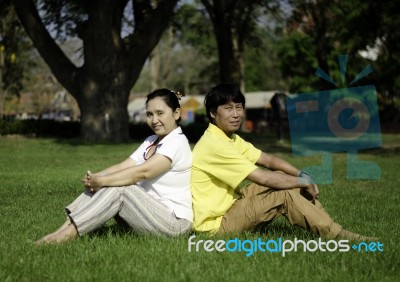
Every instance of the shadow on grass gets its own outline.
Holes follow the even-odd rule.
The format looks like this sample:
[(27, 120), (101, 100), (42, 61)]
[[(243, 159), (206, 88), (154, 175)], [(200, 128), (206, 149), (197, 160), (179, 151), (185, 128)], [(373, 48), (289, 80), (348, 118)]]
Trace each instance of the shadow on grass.
[(229, 240), (237, 238), (241, 240), (254, 240), (258, 238), (270, 239), (287, 238), (297, 238), (307, 240), (315, 239), (319, 237), (310, 231), (301, 228), (296, 226), (290, 225), (285, 217), (282, 216), (277, 219), (271, 223), (266, 224), (254, 231), (246, 231), (222, 234), (218, 234), (211, 236), (205, 233), (198, 232), (192, 231), (187, 235), (188, 238), (194, 235), (197, 237), (197, 241), (200, 240)]
[(259, 149), (265, 152), (274, 154), (275, 153), (283, 153), (290, 154), (292, 153), (292, 149), (290, 140), (290, 136), (285, 136), (285, 138), (281, 140), (278, 140), (275, 134), (269, 133), (238, 133), (244, 140), (249, 142)]
[(110, 141), (94, 142), (86, 141), (82, 139), (78, 138), (72, 138), (68, 139), (64, 138), (57, 138), (59, 139), (54, 139), (54, 142), (61, 145), (78, 146), (85, 146), (104, 145), (111, 145), (128, 144), (140, 142), (143, 142), (144, 139), (139, 140), (133, 139), (123, 142), (114, 142)]
[(86, 235), (90, 238), (102, 238), (112, 236), (116, 236), (116, 237), (129, 235), (130, 236), (138, 237), (139, 235), (137, 234), (126, 224), (117, 223), (115, 220), (113, 223), (109, 223), (91, 232)]
[(385, 146), (377, 148), (373, 148), (360, 151), (359, 153), (365, 153), (373, 155), (389, 155), (391, 156), (400, 154), (400, 145), (396, 146)]
[[(176, 237), (179, 238), (188, 238), (193, 235), (205, 240), (214, 238), (230, 240), (236, 237), (242, 239), (248, 239), (258, 237), (276, 239), (280, 237), (283, 238), (290, 238), (313, 239), (318, 238), (318, 236), (310, 232), (299, 227), (293, 226), (288, 223), (286, 219), (282, 216), (273, 222), (260, 227), (258, 230), (249, 232), (245, 231), (232, 234), (218, 234), (214, 237), (207, 234), (193, 231), (191, 231), (187, 234)], [(130, 236), (128, 237), (138, 238), (146, 235), (137, 234), (125, 223), (122, 221), (114, 220), (109, 223), (94, 231), (87, 234), (88, 238), (100, 238)], [(147, 235), (148, 236), (152, 237), (152, 235)], [(155, 238), (160, 236), (154, 236)], [(169, 238), (166, 235), (165, 238)]]
[[(278, 140), (274, 134), (268, 133), (242, 133), (242, 132), (238, 134), (245, 140), (251, 143), (258, 148), (263, 151), (273, 153), (292, 153), (290, 139), (287, 135), (286, 138), (282, 140)], [(107, 145), (111, 145), (126, 144), (143, 142), (145, 138), (141, 139), (137, 138), (131, 139), (125, 142), (116, 142), (108, 141), (96, 142), (92, 142), (86, 141), (80, 138), (58, 138), (53, 140), (56, 144), (74, 146), (84, 146)], [(189, 142), (194, 146), (197, 142)]]

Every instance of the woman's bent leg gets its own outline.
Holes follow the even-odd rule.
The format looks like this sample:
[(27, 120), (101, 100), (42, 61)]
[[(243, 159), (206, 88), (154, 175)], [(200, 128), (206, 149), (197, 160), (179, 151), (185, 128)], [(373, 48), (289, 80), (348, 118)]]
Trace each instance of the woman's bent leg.
[[(66, 207), (66, 213), (68, 214), (72, 211), (77, 209), (81, 206), (88, 202), (92, 197), (95, 193), (88, 191), (90, 190), (85, 190), (82, 194), (77, 197), (70, 205)], [(65, 222), (55, 231), (46, 235), (40, 239), (35, 242), (35, 243), (39, 245), (40, 244), (46, 243), (59, 233), (69, 226), (71, 223), (70, 217), (69, 219), (68, 215), (67, 218)]]
[(65, 208), (67, 213), (68, 214), (78, 209), (82, 206), (84, 205), (91, 200), (95, 193), (88, 191), (90, 190), (86, 190), (81, 194), (70, 204)]
[(90, 195), (84, 193), (80, 196), (70, 205), (66, 208), (69, 218), (60, 229), (53, 233), (46, 236), (37, 242), (37, 244), (46, 243), (59, 243), (71, 240), (80, 235), (85, 234), (100, 227), (107, 221), (115, 216), (120, 216), (136, 233), (175, 236), (189, 232), (191, 227), (191, 222), (187, 220), (178, 218), (164, 204), (147, 194), (140, 186), (133, 185), (131, 186), (103, 188), (94, 194)]
[(183, 219), (177, 218), (169, 208), (160, 201), (147, 194), (140, 186), (133, 185), (128, 187), (124, 190), (123, 197), (123, 203), (119, 214), (130, 226), (135, 232), (142, 234), (149, 234), (173, 236), (184, 234), (190, 231), (191, 225), (190, 221)]
[(106, 222), (113, 217), (119, 212), (121, 206), (122, 196), (125, 187), (110, 187), (108, 188), (102, 188), (91, 197), (91, 199), (81, 206), (76, 210), (70, 212), (69, 216), (72, 222), (75, 226), (80, 236), (100, 227)]

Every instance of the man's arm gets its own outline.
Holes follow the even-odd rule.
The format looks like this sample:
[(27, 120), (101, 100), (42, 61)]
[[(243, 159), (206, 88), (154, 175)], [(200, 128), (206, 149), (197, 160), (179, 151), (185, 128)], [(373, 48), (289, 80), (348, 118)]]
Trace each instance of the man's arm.
[(262, 169), (257, 169), (248, 175), (247, 179), (248, 179), (260, 185), (282, 190), (287, 189), (302, 188), (302, 195), (304, 196), (314, 204), (319, 195), (319, 189), (308, 175), (301, 175), (302, 172), (289, 163), (275, 156), (262, 152), (260, 157), (256, 163), (258, 165), (269, 169), (273, 171), (269, 171)]
[(317, 185), (312, 183), (311, 179), (303, 177), (298, 177), (289, 175), (281, 172), (276, 171), (269, 171), (259, 168), (249, 174), (246, 179), (258, 184), (264, 186), (279, 190), (282, 190), (298, 188), (302, 189), (302, 195), (314, 204), (319, 195), (319, 189)]
[(304, 188), (308, 188), (312, 183), (306, 179), (276, 171), (269, 171), (259, 168), (251, 172), (246, 178), (251, 181), (260, 185), (276, 189), (285, 190), (283, 189)]
[(299, 176), (300, 172), (300, 170), (299, 170), (292, 165), (286, 161), (277, 157), (273, 156), (273, 155), (262, 152), (260, 157), (256, 163), (258, 165), (273, 171), (280, 171), (292, 176)]

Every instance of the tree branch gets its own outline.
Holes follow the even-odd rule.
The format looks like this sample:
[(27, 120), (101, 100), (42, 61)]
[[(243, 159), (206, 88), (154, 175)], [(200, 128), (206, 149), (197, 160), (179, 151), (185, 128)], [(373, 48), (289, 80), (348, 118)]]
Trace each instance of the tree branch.
[(78, 91), (76, 82), (78, 69), (69, 59), (55, 42), (43, 24), (39, 16), (36, 8), (32, 0), (13, 0), (13, 4), (16, 12), (29, 37), (30, 37), (38, 51), (46, 62), (57, 79), (71, 94), (75, 95)]
[[(129, 68), (142, 63), (142, 61), (137, 61), (137, 59), (147, 58), (158, 43), (162, 33), (163, 33), (168, 26), (169, 22), (174, 14), (174, 8), (179, 0), (162, 0), (158, 1), (158, 5), (154, 8), (151, 7), (148, 0), (141, 1), (139, 0), (133, 0), (135, 17), (135, 29), (133, 34), (129, 38), (129, 46), (127, 46), (128, 58), (130, 58)], [(143, 14), (137, 17), (136, 15), (142, 11), (136, 9), (144, 9)], [(133, 75), (133, 72), (129, 72)]]

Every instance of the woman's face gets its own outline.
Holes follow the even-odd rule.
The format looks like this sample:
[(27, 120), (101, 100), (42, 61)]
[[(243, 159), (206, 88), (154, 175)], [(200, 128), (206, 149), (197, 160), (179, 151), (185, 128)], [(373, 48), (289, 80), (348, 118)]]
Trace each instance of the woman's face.
[(174, 111), (165, 103), (164, 99), (160, 97), (157, 97), (149, 101), (148, 101), (146, 109), (146, 116), (147, 116), (146, 120), (148, 125), (154, 132), (161, 139), (167, 135), (178, 126), (177, 121), (180, 116), (180, 108), (178, 108)]

